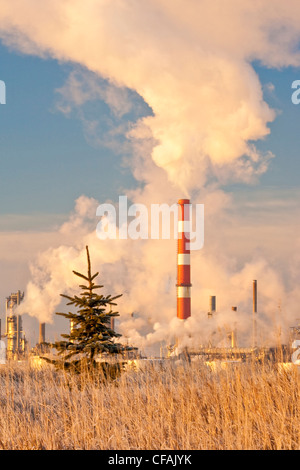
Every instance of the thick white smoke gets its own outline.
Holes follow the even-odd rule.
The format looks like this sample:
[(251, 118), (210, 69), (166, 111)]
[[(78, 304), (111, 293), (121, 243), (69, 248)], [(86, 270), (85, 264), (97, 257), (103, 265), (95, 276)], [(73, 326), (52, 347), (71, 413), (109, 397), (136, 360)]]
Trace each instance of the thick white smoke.
[[(243, 266), (229, 254), (222, 237), (222, 228), (231, 223), (227, 210), (231, 205), (230, 197), (220, 190), (220, 184), (235, 181), (252, 183), (267, 170), (272, 153), (260, 153), (253, 142), (268, 135), (268, 124), (275, 119), (275, 112), (264, 102), (262, 87), (251, 63), (256, 60), (269, 67), (299, 65), (300, 57), (297, 47), (300, 35), (300, 6), (297, 1), (237, 0), (191, 0), (108, 1), (104, 0), (44, 0), (40, 2), (33, 0), (0, 0), (0, 35), (6, 44), (28, 54), (36, 54), (78, 64), (83, 67), (79, 75), (73, 74), (60, 92), (62, 99), (59, 109), (66, 113), (92, 99), (102, 99), (110, 106), (115, 116), (123, 116), (134, 107), (133, 91), (142, 97), (153, 113), (118, 131), (124, 132), (131, 152), (130, 165), (135, 178), (142, 183), (142, 189), (127, 192), (132, 201), (146, 204), (167, 202), (172, 205), (180, 196), (192, 196), (194, 202), (206, 203), (206, 249), (193, 254), (193, 316), (185, 325), (182, 334), (197, 336), (197, 341), (204, 341), (207, 336), (206, 319), (208, 296), (217, 293), (219, 299), (220, 325), (237, 321), (243, 325), (243, 335), (247, 335), (252, 279), (259, 279), (265, 288), (259, 302), (269, 320), (276, 316), (277, 299), (288, 297), (282, 281), (261, 256)], [(175, 312), (175, 243), (163, 241), (118, 241), (100, 242), (95, 236), (95, 209), (98, 203), (83, 197), (78, 200), (74, 214), (61, 230), (65, 237), (65, 245), (41, 254), (32, 268), (32, 278), (27, 287), (26, 300), (21, 308), (44, 321), (52, 321), (62, 290), (75, 287), (72, 269), (85, 270), (84, 246), (89, 243), (95, 270), (100, 270), (105, 284), (110, 291), (125, 293), (119, 306), (125, 316), (119, 330), (141, 348), (179, 332)], [(230, 307), (232, 303), (240, 305), (238, 317), (234, 319)], [(85, 133), (92, 133), (91, 123), (85, 122)], [(289, 297), (297, 295), (295, 290)], [(99, 84), (95, 77), (101, 77)]]
[[(209, 170), (230, 178), (248, 181), (266, 169), (265, 156), (260, 154), (249, 142), (262, 138), (269, 133), (267, 125), (275, 116), (263, 99), (260, 82), (249, 61), (257, 59), (272, 65), (279, 66), (296, 63), (300, 57), (293, 50), (299, 29), (294, 10), (278, 1), (272, 5), (262, 1), (253, 3), (230, 1), (225, 4), (221, 1), (189, 2), (188, 7), (185, 1), (150, 1), (145, 4), (137, 0), (110, 2), (103, 0), (89, 0), (83, 4), (78, 0), (67, 1), (45, 0), (42, 5), (34, 0), (6, 2), (2, 0), (0, 18), (1, 35), (5, 42), (25, 52), (54, 57), (64, 61), (73, 61), (86, 67), (118, 86), (132, 89), (142, 96), (155, 114), (138, 121), (131, 132), (131, 138), (144, 139), (147, 126), (156, 144), (152, 151), (153, 162), (167, 171), (170, 181), (187, 192), (204, 184)], [(229, 172), (228, 165), (238, 161), (237, 165), (231, 165)]]

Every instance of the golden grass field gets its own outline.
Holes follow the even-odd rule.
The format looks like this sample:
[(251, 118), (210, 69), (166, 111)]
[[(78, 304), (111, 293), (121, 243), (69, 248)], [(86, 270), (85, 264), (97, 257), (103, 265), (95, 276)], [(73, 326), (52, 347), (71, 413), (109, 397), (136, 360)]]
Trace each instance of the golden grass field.
[(300, 428), (299, 380), (296, 366), (290, 370), (278, 372), (275, 364), (262, 366), (250, 364), (244, 364), (214, 371), (203, 364), (167, 364), (163, 367), (154, 365), (138, 371), (132, 370), (125, 372), (117, 382), (104, 384), (85, 375), (75, 376), (53, 370), (50, 366), (39, 369), (32, 368), (28, 363), (13, 362), (0, 367), (0, 448), (7, 450), (34, 449), (57, 450), (61, 449), (150, 450), (259, 450), (299, 449)]

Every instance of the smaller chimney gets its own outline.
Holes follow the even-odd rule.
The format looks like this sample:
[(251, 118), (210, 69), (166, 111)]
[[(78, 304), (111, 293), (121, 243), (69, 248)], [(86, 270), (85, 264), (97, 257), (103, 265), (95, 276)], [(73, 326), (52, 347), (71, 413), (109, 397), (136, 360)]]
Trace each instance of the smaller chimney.
[(40, 323), (39, 326), (39, 344), (41, 344), (45, 342), (45, 323)]
[(216, 296), (210, 296), (209, 306), (209, 310), (208, 315), (210, 318), (216, 313)]

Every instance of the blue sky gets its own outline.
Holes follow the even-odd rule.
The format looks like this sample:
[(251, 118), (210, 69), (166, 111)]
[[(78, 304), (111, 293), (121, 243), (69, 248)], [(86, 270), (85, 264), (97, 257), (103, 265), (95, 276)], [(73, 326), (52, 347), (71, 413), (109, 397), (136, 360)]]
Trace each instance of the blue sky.
[[(60, 64), (55, 60), (46, 60), (13, 52), (0, 45), (0, 77), (6, 82), (7, 104), (0, 107), (1, 128), (0, 133), (1, 150), (0, 207), (0, 214), (30, 214), (35, 212), (60, 214), (71, 212), (75, 199), (84, 194), (99, 200), (116, 197), (122, 187), (134, 183), (131, 174), (121, 163), (121, 157), (106, 147), (87, 143), (80, 120), (73, 116), (67, 118), (55, 108), (58, 96), (55, 90), (61, 87), (74, 66)], [(94, 113), (109, 115), (109, 111), (104, 103), (99, 101)]]
[(269, 169), (261, 178), (261, 184), (281, 187), (291, 187), (295, 186), (299, 187), (300, 161), (299, 155), (300, 143), (300, 107), (292, 103), (291, 98), (292, 93), (291, 84), (295, 80), (300, 76), (300, 69), (289, 67), (287, 69), (277, 70), (256, 66), (255, 68), (263, 85), (271, 83), (274, 85), (274, 91), (270, 91), (265, 87), (264, 94), (264, 98), (272, 108), (279, 112), (273, 123), (269, 124), (270, 134), (264, 141), (257, 145), (262, 149), (267, 150), (271, 150), (275, 156)]

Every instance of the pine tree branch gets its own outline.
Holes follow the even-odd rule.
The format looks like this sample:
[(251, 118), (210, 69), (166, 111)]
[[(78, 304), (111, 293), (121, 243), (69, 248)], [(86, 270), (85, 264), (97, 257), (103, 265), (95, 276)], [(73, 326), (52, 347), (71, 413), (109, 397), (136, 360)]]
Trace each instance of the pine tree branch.
[(76, 271), (73, 271), (73, 272), (75, 275), (80, 277), (88, 281), (89, 281), (89, 278), (86, 276)]
[(88, 265), (88, 278), (91, 283), (91, 265), (89, 251), (88, 246), (86, 246), (87, 257)]

